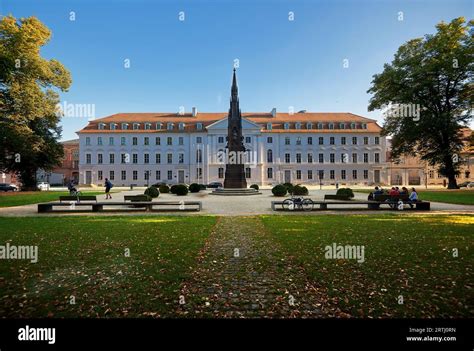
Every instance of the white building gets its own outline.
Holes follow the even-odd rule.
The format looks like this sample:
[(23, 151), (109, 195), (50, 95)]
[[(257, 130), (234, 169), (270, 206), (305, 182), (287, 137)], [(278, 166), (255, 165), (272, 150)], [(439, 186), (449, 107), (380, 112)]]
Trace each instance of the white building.
[[(227, 133), (227, 113), (198, 113), (194, 107), (191, 114), (167, 113), (122, 113), (91, 121), (85, 128), (78, 132), (80, 140), (80, 184), (93, 184), (102, 185), (107, 176), (116, 186), (128, 186), (132, 184), (139, 186), (158, 183), (207, 183), (224, 180), (225, 162), (220, 153), (225, 150)], [(272, 185), (285, 182), (308, 184), (378, 184), (387, 182), (385, 137), (380, 136), (381, 127), (373, 120), (349, 113), (313, 113), (302, 111), (293, 114), (276, 112), (274, 108), (270, 113), (242, 113), (242, 124), (245, 145), (251, 156), (246, 168), (247, 184)]]

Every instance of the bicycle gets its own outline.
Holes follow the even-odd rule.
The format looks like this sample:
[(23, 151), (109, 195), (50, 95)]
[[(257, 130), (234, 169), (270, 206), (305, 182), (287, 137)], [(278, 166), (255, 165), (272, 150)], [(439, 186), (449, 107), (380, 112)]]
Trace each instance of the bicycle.
[(313, 209), (314, 205), (313, 201), (310, 199), (306, 199), (302, 197), (296, 197), (292, 196), (291, 198), (287, 199), (284, 200), (282, 205), (284, 210), (297, 210), (310, 211)]
[(74, 189), (69, 190), (69, 195), (71, 196), (75, 196), (77, 198), (77, 202), (81, 202), (80, 201), (79, 197), (82, 195), (82, 192), (77, 190), (78, 189), (72, 188)]

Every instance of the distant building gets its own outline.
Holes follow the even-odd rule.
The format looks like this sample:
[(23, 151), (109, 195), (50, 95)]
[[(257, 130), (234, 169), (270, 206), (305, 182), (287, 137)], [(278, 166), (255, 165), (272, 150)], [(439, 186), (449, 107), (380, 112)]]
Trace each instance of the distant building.
[(41, 170), (37, 171), (37, 182), (47, 182), (52, 185), (66, 185), (71, 179), (78, 184), (79, 178), (79, 139), (72, 140), (61, 142), (63, 146), (64, 152), (64, 157), (60, 166), (56, 167), (52, 170), (48, 172)]

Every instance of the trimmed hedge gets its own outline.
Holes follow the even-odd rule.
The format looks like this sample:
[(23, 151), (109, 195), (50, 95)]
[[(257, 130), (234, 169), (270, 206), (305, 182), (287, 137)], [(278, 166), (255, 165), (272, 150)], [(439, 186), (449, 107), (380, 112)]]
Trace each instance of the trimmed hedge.
[(176, 190), (178, 185), (176, 184), (174, 185), (172, 185), (170, 189), (170, 191), (172, 194), (176, 194)]
[(341, 196), (343, 196), (349, 199), (352, 198), (354, 198), (354, 194), (351, 188), (341, 188), (337, 190), (336, 195)]
[(196, 193), (200, 191), (201, 190), (201, 186), (200, 185), (196, 183), (192, 183), (189, 187), (189, 192), (194, 193)]
[(184, 196), (188, 194), (188, 190), (189, 191), (187, 186), (183, 184), (179, 184), (175, 186), (175, 194), (178, 196)]
[(154, 198), (158, 197), (160, 193), (158, 189), (152, 185), (145, 190), (144, 194), (152, 198)]
[(259, 186), (257, 184), (254, 184), (250, 185), (250, 188), (252, 188), (258, 191), (259, 190)]
[(287, 193), (287, 188), (285, 185), (281, 184), (277, 185), (272, 188), (272, 192), (274, 196), (278, 196), (281, 197), (286, 195)]
[(207, 188), (208, 187), (204, 184), (199, 184), (200, 190), (206, 190)]
[(291, 183), (284, 183), (283, 186), (285, 186), (286, 189), (289, 194), (292, 194), (293, 192), (294, 185)]
[(297, 185), (296, 184), (293, 188), (293, 195), (308, 195), (309, 191), (308, 190), (305, 186)]
[(159, 188), (159, 192), (162, 193), (169, 193), (170, 191), (170, 189), (168, 185), (162, 184), (164, 185), (160, 185)]

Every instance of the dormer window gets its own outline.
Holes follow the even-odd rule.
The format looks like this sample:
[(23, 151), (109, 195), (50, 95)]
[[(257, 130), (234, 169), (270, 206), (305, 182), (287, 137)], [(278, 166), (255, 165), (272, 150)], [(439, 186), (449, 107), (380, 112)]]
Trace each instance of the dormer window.
[(363, 129), (367, 129), (367, 124), (365, 123), (363, 123), (362, 126)]
[(180, 131), (183, 131), (185, 127), (185, 124), (181, 122), (182, 123), (179, 123), (178, 127)]
[(116, 128), (116, 124), (115, 123), (111, 123), (110, 126), (110, 130), (115, 130)]
[(272, 130), (272, 123), (267, 123), (266, 129), (268, 130)]
[(144, 126), (145, 131), (146, 130), (150, 130), (151, 128), (151, 123), (145, 123)]
[(295, 129), (301, 129), (301, 123), (300, 122), (296, 122), (295, 125)]
[(103, 130), (105, 128), (105, 124), (103, 123), (99, 123), (98, 125), (98, 129), (101, 130)]
[(345, 123), (340, 123), (339, 125), (339, 129), (345, 129)]
[(334, 129), (334, 124), (333, 123), (329, 123), (328, 127), (330, 128), (328, 129)]
[(356, 123), (352, 122), (354, 123), (351, 123), (351, 129), (356, 129)]
[(128, 128), (128, 123), (122, 123), (121, 128), (123, 130), (127, 130)]
[(174, 124), (172, 123), (167, 123), (167, 130), (172, 131), (170, 130), (174, 130), (173, 129)]
[(203, 124), (201, 123), (197, 123), (196, 126), (197, 131), (198, 130), (202, 130), (203, 128)]
[(289, 129), (289, 123), (284, 123), (284, 129), (287, 130)]
[(140, 125), (139, 123), (133, 123), (133, 130), (138, 130)]
[(310, 122), (309, 121), (306, 125), (306, 128), (309, 129), (313, 129), (313, 124)]
[(161, 130), (162, 128), (162, 123), (161, 122), (157, 122), (156, 124), (156, 128), (157, 130)]
[(323, 129), (323, 123), (318, 123), (317, 126), (318, 129)]

